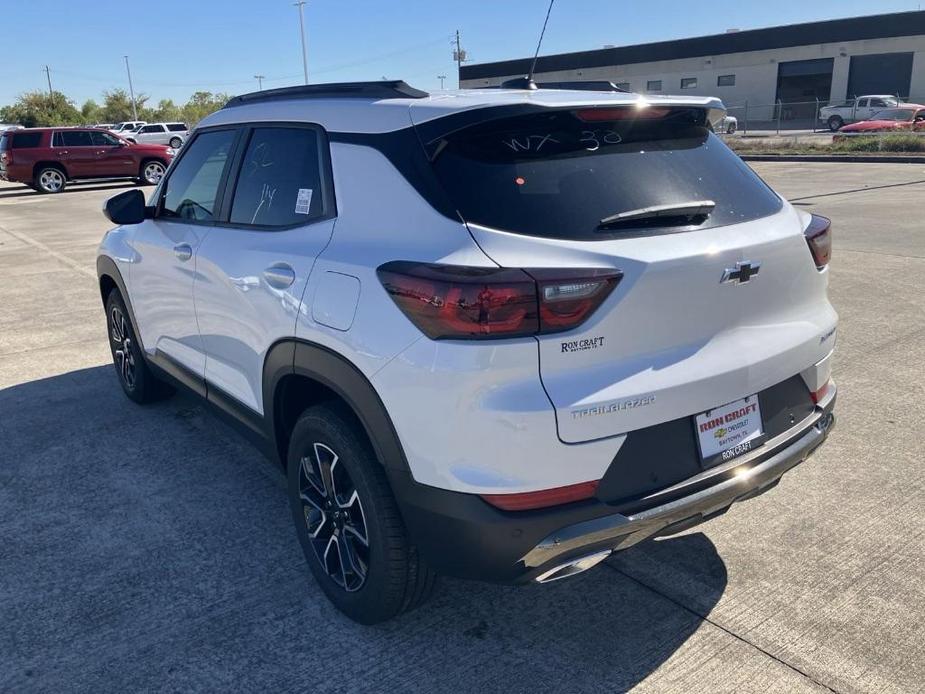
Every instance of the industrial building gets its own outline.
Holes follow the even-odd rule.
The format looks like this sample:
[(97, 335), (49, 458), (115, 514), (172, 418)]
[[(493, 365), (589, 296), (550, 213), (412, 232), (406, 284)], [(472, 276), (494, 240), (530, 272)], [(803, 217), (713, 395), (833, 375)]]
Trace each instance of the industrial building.
[[(607, 80), (626, 90), (641, 93), (707, 95), (720, 97), (739, 116), (747, 103), (754, 119), (772, 119), (781, 114), (784, 119), (813, 118), (817, 103), (837, 102), (862, 94), (889, 94), (925, 101), (925, 11), (911, 11), (742, 31), (730, 30), (724, 34), (543, 56), (537, 60), (535, 81)], [(507, 79), (527, 74), (532, 58), (461, 66), (460, 83), (462, 88), (494, 87)]]

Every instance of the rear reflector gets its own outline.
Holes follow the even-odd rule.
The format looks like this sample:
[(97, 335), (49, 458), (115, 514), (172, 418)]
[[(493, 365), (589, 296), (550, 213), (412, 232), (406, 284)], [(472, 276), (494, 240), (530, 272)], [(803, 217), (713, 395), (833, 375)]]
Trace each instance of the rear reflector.
[(814, 403), (817, 404), (826, 397), (830, 387), (830, 381), (828, 381), (817, 390), (811, 392), (811, 396)]
[(599, 481), (591, 481), (572, 485), (533, 492), (509, 494), (480, 495), (482, 499), (491, 505), (506, 511), (522, 511), (555, 506), (592, 498), (596, 493)]
[(587, 319), (607, 297), (623, 276), (619, 271), (590, 269), (530, 270), (457, 266), (396, 261), (379, 266), (377, 273), (383, 286), (401, 310), (424, 334), (433, 339), (500, 339), (558, 332), (575, 328)]
[(805, 229), (804, 234), (815, 262), (817, 269), (822, 269), (829, 263), (832, 251), (832, 242), (831, 221), (824, 217), (814, 214), (807, 228)]

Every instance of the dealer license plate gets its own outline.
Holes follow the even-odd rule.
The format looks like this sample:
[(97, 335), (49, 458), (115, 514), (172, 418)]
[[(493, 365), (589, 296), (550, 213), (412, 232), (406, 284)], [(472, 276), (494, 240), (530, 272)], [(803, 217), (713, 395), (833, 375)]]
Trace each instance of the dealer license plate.
[(762, 418), (757, 394), (710, 410), (695, 417), (695, 426), (697, 433), (702, 463), (706, 466), (730, 460), (756, 448), (763, 440)]

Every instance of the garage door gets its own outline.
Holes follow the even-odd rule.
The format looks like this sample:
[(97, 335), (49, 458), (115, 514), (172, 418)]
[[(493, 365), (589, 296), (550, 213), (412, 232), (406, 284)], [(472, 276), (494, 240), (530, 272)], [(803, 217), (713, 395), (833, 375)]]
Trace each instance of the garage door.
[(847, 94), (848, 98), (869, 94), (890, 94), (909, 97), (913, 58), (913, 52), (852, 56), (850, 64), (849, 80)]

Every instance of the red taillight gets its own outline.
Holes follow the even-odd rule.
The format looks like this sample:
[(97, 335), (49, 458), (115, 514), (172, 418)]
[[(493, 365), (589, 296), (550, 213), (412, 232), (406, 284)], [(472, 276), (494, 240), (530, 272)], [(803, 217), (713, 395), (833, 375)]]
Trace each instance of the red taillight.
[(612, 108), (601, 107), (581, 109), (574, 112), (577, 118), (585, 122), (593, 122), (663, 118), (670, 113), (671, 108), (647, 106), (635, 106)]
[(815, 391), (811, 391), (811, 396), (814, 403), (817, 404), (824, 399), (829, 390), (830, 386), (830, 381), (828, 381), (823, 385), (819, 389)]
[(591, 481), (573, 485), (526, 493), (502, 494), (482, 495), (481, 498), (494, 507), (507, 511), (522, 511), (555, 506), (591, 498), (596, 494), (599, 482)]
[(829, 263), (832, 251), (832, 242), (831, 221), (824, 217), (813, 214), (809, 226), (805, 229), (804, 234), (815, 262), (817, 269), (822, 269)]
[(497, 268), (482, 268), (397, 261), (384, 264), (377, 271), (383, 286), (398, 306), (419, 329), (432, 339), (498, 339), (564, 331), (579, 326), (603, 302), (620, 280), (622, 273), (611, 270), (528, 270)]

